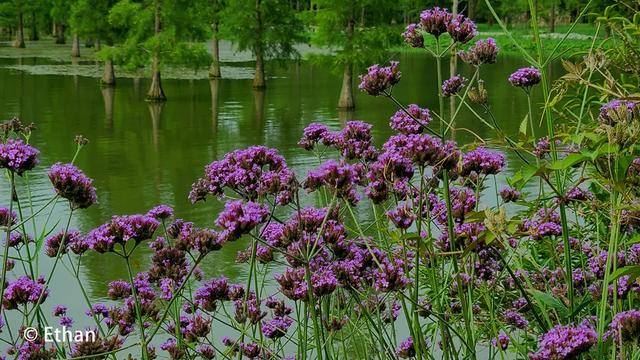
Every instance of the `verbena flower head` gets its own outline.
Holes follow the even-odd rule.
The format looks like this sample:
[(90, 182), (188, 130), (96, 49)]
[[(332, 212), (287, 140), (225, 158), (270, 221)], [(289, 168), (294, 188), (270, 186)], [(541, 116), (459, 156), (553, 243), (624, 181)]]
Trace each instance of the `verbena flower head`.
[(5, 168), (21, 176), (26, 171), (33, 169), (39, 162), (38, 158), (39, 152), (37, 149), (19, 139), (8, 139), (6, 143), (0, 143), (0, 168)]
[(467, 82), (467, 79), (459, 75), (455, 75), (448, 79), (443, 82), (442, 87), (442, 92), (443, 96), (448, 97), (452, 96), (456, 94), (463, 89)]
[(335, 144), (337, 140), (337, 135), (329, 129), (326, 125), (319, 123), (310, 123), (304, 130), (302, 139), (297, 144), (306, 150), (312, 150), (315, 146), (317, 144), (321, 143), (327, 146), (330, 146)]
[(239, 239), (242, 235), (247, 233), (267, 219), (269, 211), (266, 206), (253, 202), (245, 202), (238, 200), (233, 201), (228, 201), (225, 205), (225, 209), (221, 212), (216, 220), (216, 225), (222, 228), (223, 232), (219, 235), (226, 241), (233, 241)]
[(527, 68), (522, 68), (511, 74), (508, 79), (512, 86), (523, 88), (527, 90), (541, 81), (541, 74), (538, 68), (532, 67), (525, 67)]
[(400, 358), (407, 359), (412, 358), (416, 356), (416, 351), (413, 343), (413, 339), (411, 338), (407, 338), (401, 342), (396, 352), (397, 356)]
[(81, 236), (79, 232), (75, 230), (70, 230), (66, 231), (61, 231), (47, 238), (45, 242), (45, 251), (47, 256), (51, 257), (55, 257), (59, 254), (66, 254), (68, 249), (70, 245), (76, 244)]
[(421, 108), (415, 104), (411, 104), (407, 106), (406, 110), (398, 110), (390, 119), (390, 125), (392, 129), (400, 133), (407, 134), (418, 134), (423, 131), (423, 127), (427, 125), (431, 122), (431, 118), (429, 110), (426, 108)]
[(377, 96), (381, 95), (399, 82), (402, 74), (398, 70), (398, 61), (391, 61), (389, 66), (385, 67), (380, 67), (377, 63), (369, 67), (366, 74), (360, 76), (360, 82), (359, 89), (373, 96)]
[(371, 151), (376, 151), (371, 147), (372, 137), (371, 132), (372, 128), (371, 124), (361, 121), (348, 121), (343, 129), (342, 128), (336, 137), (336, 147), (346, 159), (360, 159), (372, 157)]
[[(548, 136), (539, 139), (534, 148), (533, 152), (536, 157), (540, 159), (542, 159), (548, 154), (550, 154), (551, 150), (551, 143)], [(560, 140), (555, 140), (555, 144), (558, 145), (560, 144)]]
[(397, 228), (402, 229), (408, 229), (416, 218), (416, 216), (407, 202), (400, 204), (395, 208), (387, 212), (388, 217), (394, 224)]
[(468, 64), (474, 66), (479, 66), (485, 64), (492, 64), (496, 62), (497, 56), (499, 49), (494, 38), (487, 38), (487, 39), (478, 41), (466, 51), (460, 51), (458, 54), (463, 61)]
[(491, 341), (492, 346), (496, 347), (500, 347), (502, 350), (506, 350), (508, 347), (510, 338), (506, 334), (502, 333), (500, 333), (497, 338), (493, 338)]
[(503, 187), (499, 192), (499, 194), (502, 199), (505, 203), (517, 201), (519, 198), (520, 200), (521, 193), (517, 190), (511, 187)]
[(640, 310), (629, 310), (616, 314), (609, 325), (607, 333), (604, 335), (607, 337), (614, 337), (616, 344), (640, 344)]
[(600, 110), (598, 119), (602, 124), (613, 125), (622, 121), (631, 121), (636, 116), (636, 112), (640, 109), (637, 102), (626, 100), (622, 100), (616, 99), (604, 104)]
[(474, 37), (478, 34), (476, 27), (476, 25), (472, 20), (461, 14), (451, 19), (447, 25), (447, 31), (453, 40), (460, 43), (464, 44), (470, 41)]
[(0, 207), (0, 226), (6, 226), (8, 227), (13, 225), (16, 223), (17, 217), (16, 213), (4, 207)]
[(173, 210), (170, 206), (164, 205), (160, 205), (155, 207), (148, 211), (146, 215), (154, 218), (158, 220), (164, 220), (172, 217), (173, 215)]
[(85, 238), (90, 248), (100, 253), (109, 252), (113, 251), (116, 244), (120, 244), (124, 245), (127, 241), (132, 240), (139, 242), (150, 239), (160, 224), (157, 220), (149, 216), (143, 215), (127, 215), (125, 216), (113, 216), (110, 222), (102, 225), (90, 231)]
[(352, 165), (344, 162), (339, 163), (334, 160), (329, 160), (320, 165), (318, 170), (310, 171), (303, 185), (303, 187), (309, 191), (314, 191), (323, 186), (325, 186), (333, 192), (340, 198), (344, 199), (353, 205), (360, 201), (360, 196), (357, 192), (356, 187), (362, 181), (364, 168), (361, 164)]
[(226, 187), (240, 194), (247, 200), (256, 200), (259, 196), (274, 195), (278, 204), (285, 205), (291, 200), (292, 190), (295, 183), (295, 175), (288, 167), (284, 158), (276, 150), (261, 146), (253, 146), (248, 148), (236, 150), (225, 155), (222, 160), (215, 161), (205, 167), (205, 177), (197, 181), (193, 184), (189, 199), (193, 202), (205, 199), (207, 195), (223, 196)]
[(412, 47), (416, 48), (420, 48), (424, 47), (424, 37), (421, 29), (418, 24), (409, 24), (405, 30), (402, 34), (404, 41)]
[(595, 330), (586, 324), (582, 324), (578, 326), (564, 325), (557, 325), (542, 336), (539, 340), (539, 348), (538, 352), (529, 354), (529, 360), (547, 360), (551, 359), (558, 360), (564, 360), (575, 359), (581, 354), (589, 350), (597, 341), (598, 336)]
[(272, 319), (267, 321), (263, 321), (262, 326), (262, 332), (266, 338), (271, 339), (277, 339), (283, 337), (287, 332), (289, 328), (293, 323), (293, 319), (287, 316), (282, 317), (275, 317)]
[(494, 175), (499, 173), (505, 167), (505, 157), (501, 153), (490, 151), (483, 147), (479, 147), (463, 155), (461, 176), (467, 176), (473, 173), (487, 175)]
[(44, 278), (40, 277), (35, 281), (27, 276), (23, 276), (9, 283), (4, 292), (3, 303), (4, 307), (8, 310), (17, 309), (20, 305), (24, 305), (30, 303), (35, 304), (40, 298), (42, 296), (41, 302), (45, 301), (49, 293), (49, 289), (45, 288), (44, 282), (45, 284)]
[(443, 33), (447, 31), (448, 24), (451, 20), (452, 16), (447, 9), (442, 9), (438, 7), (435, 7), (430, 9), (424, 10), (420, 15), (420, 25), (423, 30), (437, 38)]
[(58, 195), (68, 200), (74, 209), (80, 209), (87, 208), (97, 202), (96, 189), (92, 184), (92, 180), (85, 175), (82, 171), (72, 164), (66, 164), (56, 163), (51, 168), (48, 174), (50, 180), (54, 188)]

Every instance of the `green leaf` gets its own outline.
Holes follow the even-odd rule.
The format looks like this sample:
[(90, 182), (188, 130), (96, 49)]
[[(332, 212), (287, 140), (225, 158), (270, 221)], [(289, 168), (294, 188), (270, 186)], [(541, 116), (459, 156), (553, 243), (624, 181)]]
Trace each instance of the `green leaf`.
[(519, 132), (524, 135), (526, 136), (527, 132), (528, 124), (528, 113), (524, 118), (519, 127)]
[(629, 276), (632, 278), (636, 278), (640, 277), (640, 265), (634, 265), (632, 266), (624, 266), (626, 267), (619, 268), (612, 274), (612, 278), (611, 281), (614, 281), (619, 278), (623, 276)]
[(564, 170), (574, 166), (582, 162), (589, 160), (589, 157), (583, 154), (579, 153), (580, 154), (571, 154), (561, 160), (555, 161), (550, 165), (549, 164), (549, 169), (556, 170)]
[(569, 314), (569, 310), (561, 301), (549, 293), (545, 293), (536, 289), (529, 289), (529, 291), (534, 297), (538, 302), (549, 308), (555, 309), (562, 318), (566, 318)]

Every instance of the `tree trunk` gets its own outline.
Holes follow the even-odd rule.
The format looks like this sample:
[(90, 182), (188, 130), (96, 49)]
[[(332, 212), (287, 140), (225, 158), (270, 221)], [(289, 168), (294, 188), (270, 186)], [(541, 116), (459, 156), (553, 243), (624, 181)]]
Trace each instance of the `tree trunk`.
[(219, 41), (218, 37), (219, 23), (216, 21), (212, 26), (213, 33), (212, 36), (212, 57), (213, 59), (209, 71), (209, 78), (220, 78), (221, 76), (220, 64), (219, 51)]
[(147, 94), (147, 100), (152, 101), (156, 101), (161, 102), (166, 101), (166, 97), (163, 90), (161, 82), (161, 75), (159, 69), (159, 61), (156, 55), (153, 60), (152, 67), (152, 72), (151, 85), (149, 90)]
[(58, 44), (64, 44), (66, 43), (65, 36), (64, 31), (65, 33), (65, 26), (62, 24), (57, 23), (56, 26), (56, 35), (55, 43)]
[(338, 104), (338, 108), (343, 109), (355, 109), (355, 104), (353, 94), (353, 70), (351, 64), (345, 64), (344, 68), (343, 77), (342, 87), (340, 96)]
[(71, 56), (74, 57), (80, 57), (80, 44), (79, 37), (77, 33), (74, 33), (72, 39), (72, 45)]
[(262, 23), (261, 4), (261, 0), (256, 0), (255, 7), (257, 27), (256, 36), (256, 44), (254, 48), (254, 53), (256, 60), (256, 64), (255, 73), (253, 81), (253, 88), (258, 88), (258, 89), (266, 87), (264, 67), (264, 63), (262, 43)]
[[(150, 101), (161, 102), (166, 101), (166, 97), (163, 90), (161, 82), (160, 68), (159, 49), (154, 49), (152, 61), (152, 79), (150, 88), (147, 94), (147, 100)], [(160, 33), (161, 29), (161, 24), (160, 5), (159, 1), (155, 1), (155, 15), (154, 32), (156, 35)]]
[(101, 40), (98, 38), (96, 38), (95, 43), (95, 51), (100, 51), (101, 49)]
[(215, 133), (217, 131), (219, 114), (219, 104), (218, 104), (220, 80), (214, 78), (210, 80), (211, 102), (211, 109), (212, 129)]
[(104, 66), (104, 70), (103, 75), (101, 79), (101, 84), (106, 87), (111, 87), (115, 85), (116, 81), (114, 70), (113, 61), (109, 59), (105, 61)]
[(476, 10), (476, 0), (469, 0), (468, 3), (468, 17), (472, 19), (473, 20), (475, 20)]
[(549, 32), (551, 33), (555, 32), (556, 13), (555, 4), (552, 4), (550, 10), (549, 28)]
[(32, 11), (31, 16), (31, 27), (30, 40), (35, 41), (39, 40), (39, 34), (38, 36), (37, 26), (36, 15), (34, 11)]
[(18, 17), (18, 23), (16, 35), (16, 38), (13, 45), (16, 48), (25, 48), (24, 36), (24, 32), (23, 13), (19, 10)]
[(101, 89), (101, 91), (103, 97), (105, 112), (105, 120), (106, 124), (109, 129), (113, 128), (113, 117), (114, 99), (115, 89), (112, 87), (105, 87)]

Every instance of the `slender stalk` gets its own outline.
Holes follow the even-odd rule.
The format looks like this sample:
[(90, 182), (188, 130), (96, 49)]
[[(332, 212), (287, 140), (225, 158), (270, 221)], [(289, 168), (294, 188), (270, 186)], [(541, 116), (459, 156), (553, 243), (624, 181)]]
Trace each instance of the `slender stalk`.
[[(138, 323), (140, 335), (141, 355), (143, 360), (148, 359), (147, 344), (144, 330), (144, 323), (142, 318), (142, 314), (139, 299), (134, 281), (133, 275), (130, 264), (129, 259), (130, 254), (126, 254), (124, 258), (126, 265), (130, 284), (135, 305), (136, 317)], [(122, 244), (123, 254), (126, 253), (125, 246)]]
[[(10, 192), (9, 209), (8, 222), (6, 225), (6, 230), (5, 245), (3, 250), (2, 267), (2, 275), (0, 281), (0, 299), (4, 299), (4, 293), (6, 280), (7, 268), (7, 263), (9, 250), (10, 236), (12, 227), (11, 220), (11, 215), (13, 211), (13, 201), (15, 189), (15, 174), (12, 170), (10, 173), (9, 171), (10, 183)], [(4, 311), (4, 306), (1, 310)]]

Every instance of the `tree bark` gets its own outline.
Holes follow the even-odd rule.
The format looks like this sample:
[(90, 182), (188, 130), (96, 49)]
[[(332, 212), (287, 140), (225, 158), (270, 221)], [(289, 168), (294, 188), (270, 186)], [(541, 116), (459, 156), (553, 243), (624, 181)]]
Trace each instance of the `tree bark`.
[(74, 57), (80, 57), (80, 44), (79, 37), (77, 33), (74, 33), (72, 39), (72, 45), (71, 56)]
[(101, 49), (101, 40), (98, 38), (96, 38), (95, 43), (95, 51), (100, 51)]
[[(163, 90), (161, 82), (161, 77), (159, 65), (160, 65), (159, 53), (159, 49), (154, 49), (152, 61), (152, 79), (150, 88), (147, 94), (147, 100), (152, 101), (161, 102), (166, 101), (166, 97)], [(154, 32), (156, 35), (160, 33), (161, 27), (160, 2), (157, 0), (155, 3), (155, 15)]]
[(264, 62), (262, 42), (262, 32), (263, 28), (262, 19), (261, 4), (261, 0), (256, 0), (255, 4), (256, 20), (257, 29), (256, 32), (256, 43), (254, 49), (254, 53), (256, 60), (256, 65), (254, 78), (253, 83), (253, 88), (261, 89), (266, 87), (265, 75), (264, 68)]
[(209, 71), (209, 78), (220, 78), (221, 76), (220, 62), (219, 53), (219, 40), (218, 36), (219, 24), (217, 21), (212, 24), (213, 35), (212, 33), (212, 57), (213, 59)]
[(55, 43), (58, 44), (64, 44), (66, 43), (65, 36), (65, 28), (64, 24), (61, 24), (57, 23), (56, 26), (56, 32), (55, 37), (56, 35)]
[(472, 19), (473, 20), (475, 20), (476, 10), (476, 0), (469, 0), (468, 3), (468, 17)]
[(111, 87), (115, 85), (116, 81), (116, 79), (114, 71), (113, 61), (109, 59), (105, 61), (104, 66), (104, 70), (103, 75), (101, 79), (101, 84), (106, 87)]
[(18, 23), (16, 35), (16, 38), (13, 45), (16, 48), (25, 48), (24, 35), (24, 29), (23, 14), (21, 10), (19, 10), (18, 15)]
[(344, 66), (343, 78), (342, 87), (338, 104), (338, 108), (343, 109), (355, 109), (355, 103), (353, 95), (353, 69), (350, 63)]
[(37, 29), (37, 24), (35, 11), (32, 11), (31, 14), (31, 25), (30, 40), (35, 41), (39, 40), (39, 35)]

